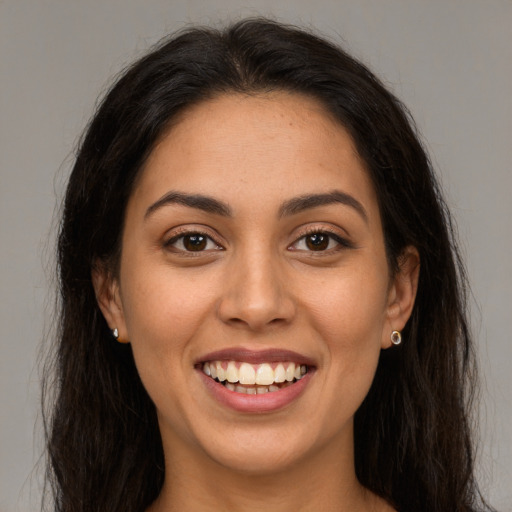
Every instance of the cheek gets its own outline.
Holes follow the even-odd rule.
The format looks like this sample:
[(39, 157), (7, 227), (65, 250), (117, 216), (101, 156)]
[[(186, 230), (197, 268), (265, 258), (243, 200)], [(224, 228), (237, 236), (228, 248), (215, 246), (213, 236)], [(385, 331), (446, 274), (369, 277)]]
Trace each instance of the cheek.
[(335, 382), (334, 388), (343, 393), (347, 397), (354, 397), (354, 404), (364, 398), (372, 382), (380, 356), (382, 333), (385, 326), (387, 298), (387, 273), (371, 270), (379, 267), (368, 267), (367, 272), (345, 273), (342, 278), (332, 277), (322, 289), (316, 288), (316, 293), (309, 295), (309, 301), (306, 309), (311, 313), (311, 321), (327, 351), (325, 363), (329, 368), (329, 379)]
[[(346, 280), (343, 286), (332, 288), (331, 292), (324, 297), (325, 304), (323, 308), (319, 308), (317, 318), (317, 329), (322, 329), (321, 334), (326, 343), (328, 372), (326, 372), (328, 384), (324, 387), (329, 395), (328, 400), (341, 406), (331, 409), (335, 425), (345, 421), (354, 415), (368, 393), (375, 375), (381, 351), (381, 342), (385, 313), (385, 288), (371, 285), (367, 279), (354, 278)], [(382, 293), (375, 293), (378, 289)]]
[(128, 285), (122, 289), (123, 294), (123, 307), (128, 330), (132, 339), (135, 343), (140, 338), (146, 338), (151, 334), (154, 339), (160, 339), (167, 344), (172, 344), (188, 338), (188, 334), (194, 331), (201, 322), (206, 312), (211, 306), (213, 299), (214, 287), (210, 281), (198, 273), (177, 271), (164, 265), (145, 265), (138, 268), (145, 268), (145, 272), (131, 273), (128, 264), (126, 274), (130, 274), (129, 278), (124, 281)]
[(306, 309), (312, 312), (312, 317), (318, 329), (322, 330), (329, 339), (345, 340), (356, 348), (362, 348), (368, 343), (376, 342), (380, 344), (380, 335), (386, 317), (387, 295), (387, 275), (370, 267), (368, 271), (362, 272), (352, 271), (333, 275), (319, 286), (310, 286), (306, 289), (314, 291), (308, 293)]
[(146, 264), (146, 272), (137, 274), (133, 272), (125, 281), (126, 285), (122, 290), (126, 325), (137, 368), (146, 388), (154, 400), (158, 403), (158, 393), (169, 386), (179, 386), (184, 379), (183, 369), (190, 366), (190, 357), (191, 341), (201, 329), (206, 328), (208, 314), (211, 310), (214, 299), (209, 288), (205, 286), (202, 279), (189, 276), (185, 279), (165, 267), (152, 268)]
[(209, 318), (215, 300), (209, 287), (205, 286), (203, 279), (190, 276), (184, 277), (161, 266), (152, 268), (146, 264), (144, 273), (130, 273), (126, 265), (126, 274), (130, 276), (122, 290), (125, 317), (136, 366), (144, 386), (159, 410), (165, 408), (166, 416), (186, 431), (185, 416), (180, 396), (184, 396), (187, 379), (186, 371), (191, 367), (191, 351), (194, 339), (202, 329), (208, 330)]

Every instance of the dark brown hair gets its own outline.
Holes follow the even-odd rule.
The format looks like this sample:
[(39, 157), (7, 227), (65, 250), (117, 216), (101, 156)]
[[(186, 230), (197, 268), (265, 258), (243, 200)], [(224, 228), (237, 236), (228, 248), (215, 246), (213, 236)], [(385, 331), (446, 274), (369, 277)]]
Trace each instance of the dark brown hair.
[(401, 348), (382, 352), (374, 382), (355, 419), (355, 461), (357, 476), (363, 485), (384, 498), (401, 512), (465, 512), (485, 510), (474, 480), (473, 451), (469, 416), (475, 372), (472, 346), (466, 316), (466, 279), (456, 246), (451, 221), (429, 162), (407, 110), (366, 67), (337, 47), (305, 31), (258, 18), (239, 22), (223, 30), (191, 28), (165, 41), (123, 73), (98, 108), (81, 143), (67, 189), (58, 244), (58, 265), (60, 289), (60, 319), (54, 362), (56, 392), (46, 415), (49, 461), (48, 477), (54, 497), (54, 509), (59, 512), (143, 512), (159, 494), (164, 478), (163, 454), (155, 409), (137, 374), (130, 347), (115, 343), (97, 304), (91, 280), (91, 270), (98, 260), (115, 268), (119, 258), (125, 208), (135, 180), (157, 139), (176, 116), (192, 105), (225, 92), (256, 93), (277, 90), (293, 91), (315, 98), (350, 132), (377, 191), (390, 267), (396, 270), (401, 252), (408, 244), (417, 247), (422, 263), (414, 312), (403, 332), (404, 341)]

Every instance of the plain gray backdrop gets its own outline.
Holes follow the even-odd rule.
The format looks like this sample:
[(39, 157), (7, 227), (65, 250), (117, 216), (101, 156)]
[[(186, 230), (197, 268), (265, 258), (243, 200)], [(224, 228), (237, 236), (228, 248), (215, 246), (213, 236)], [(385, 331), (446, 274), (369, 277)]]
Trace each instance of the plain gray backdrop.
[(55, 230), (54, 208), (59, 201), (71, 166), (74, 147), (93, 110), (96, 100), (119, 70), (163, 36), (189, 23), (217, 24), (247, 15), (270, 15), (287, 22), (314, 27), (367, 63), (410, 108), (428, 147), (457, 221), (474, 294), (472, 309), (482, 374), (481, 437), (478, 454), (478, 473), (484, 493), (501, 512), (512, 511), (512, 406), (511, 391), (512, 343), (507, 325), (512, 316), (512, 46), (512, 1), (508, 0), (253, 0), (179, 1), (165, 0), (0, 0), (0, 257), (0, 345), (0, 512), (37, 510), (41, 491), (41, 474), (34, 470), (42, 451), (42, 428), (39, 410), (39, 376), (37, 356), (45, 328), (51, 321), (51, 274), (45, 268), (53, 253)]

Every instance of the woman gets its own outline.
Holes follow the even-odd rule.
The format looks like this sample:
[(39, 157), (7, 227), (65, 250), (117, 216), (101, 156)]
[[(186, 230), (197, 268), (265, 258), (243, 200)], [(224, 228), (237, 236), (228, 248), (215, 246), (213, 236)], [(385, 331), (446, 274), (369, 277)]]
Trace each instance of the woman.
[(100, 106), (83, 139), (68, 186), (59, 241), (61, 317), (57, 360), (58, 391), (48, 423), (50, 478), (58, 511), (274, 510), (399, 511), (486, 511), (474, 482), (472, 441), (468, 416), (474, 372), (472, 347), (465, 314), (465, 279), (447, 212), (429, 163), (406, 110), (366, 68), (339, 49), (308, 33), (265, 20), (246, 20), (221, 31), (193, 28), (163, 43), (123, 74)]

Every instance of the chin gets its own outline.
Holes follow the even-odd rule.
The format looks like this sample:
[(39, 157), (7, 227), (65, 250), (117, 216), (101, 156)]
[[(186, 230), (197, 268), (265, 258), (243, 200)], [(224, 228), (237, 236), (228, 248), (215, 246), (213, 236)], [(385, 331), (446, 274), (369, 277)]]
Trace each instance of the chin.
[(225, 437), (212, 436), (211, 432), (203, 444), (204, 451), (208, 454), (209, 458), (225, 469), (252, 476), (269, 476), (279, 473), (286, 472), (304, 465), (305, 461), (310, 459), (321, 450), (321, 444), (317, 434), (309, 430), (294, 428), (288, 423), (287, 428), (279, 428), (261, 425), (254, 425), (250, 428), (227, 432)]
[(288, 451), (267, 449), (261, 447), (254, 449), (243, 449), (220, 453), (212, 453), (211, 456), (214, 461), (222, 467), (228, 470), (254, 477), (263, 477), (287, 471), (301, 463), (300, 455), (292, 451)]

